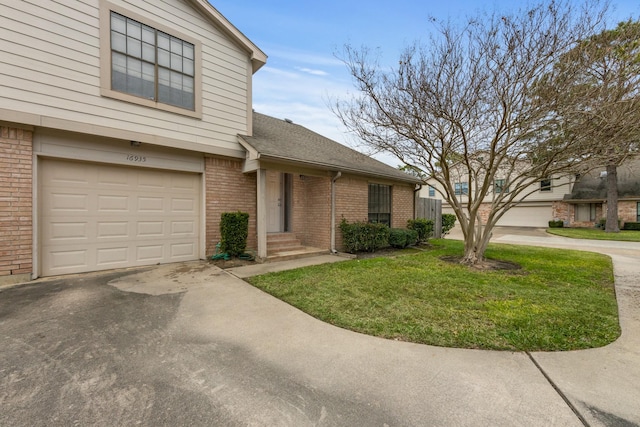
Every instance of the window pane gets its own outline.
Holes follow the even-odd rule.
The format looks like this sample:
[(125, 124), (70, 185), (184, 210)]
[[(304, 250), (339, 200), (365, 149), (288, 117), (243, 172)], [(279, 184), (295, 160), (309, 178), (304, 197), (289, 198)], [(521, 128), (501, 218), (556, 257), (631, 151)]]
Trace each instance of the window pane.
[(168, 51), (170, 50), (170, 37), (166, 34), (158, 31), (157, 35), (158, 43), (158, 47), (162, 49), (164, 49)]
[(112, 69), (111, 78), (112, 89), (118, 91), (126, 92), (126, 76), (127, 72), (126, 63), (126, 56), (115, 52), (112, 52)]
[(153, 28), (147, 26), (143, 26), (142, 31), (142, 41), (145, 41), (144, 42), (155, 46), (155, 32)]
[(182, 72), (182, 56), (174, 53), (172, 53), (171, 56), (171, 68), (176, 71), (181, 72)]
[(126, 53), (126, 38), (127, 37), (122, 34), (116, 32), (112, 32), (111, 35), (111, 49), (119, 52)]
[(142, 79), (143, 91), (142, 96), (148, 99), (155, 99), (155, 65), (147, 63), (142, 63)]
[(155, 52), (156, 50), (154, 45), (146, 44), (148, 43), (143, 43), (142, 46), (142, 56), (143, 60), (150, 62), (155, 64)]
[(194, 64), (193, 60), (185, 59), (184, 58), (183, 65), (183, 71), (186, 75), (193, 76), (194, 76)]
[(158, 63), (161, 67), (170, 68), (170, 55), (168, 51), (162, 49), (158, 49)]
[(127, 36), (135, 38), (139, 40), (143, 39), (142, 38), (142, 28), (141, 24), (137, 22), (130, 19), (127, 19)]
[(171, 46), (170, 50), (171, 52), (176, 54), (182, 56), (182, 41), (174, 37), (171, 37)]
[(185, 41), (183, 49), (183, 56), (187, 59), (194, 60), (194, 48), (192, 44), (190, 43), (186, 43)]
[(127, 38), (127, 54), (131, 56), (133, 56), (137, 58), (141, 58), (142, 56), (142, 45), (140, 40), (134, 38), (128, 37)]
[(111, 15), (111, 30), (114, 31), (124, 34), (126, 33), (126, 19), (122, 16), (112, 12)]

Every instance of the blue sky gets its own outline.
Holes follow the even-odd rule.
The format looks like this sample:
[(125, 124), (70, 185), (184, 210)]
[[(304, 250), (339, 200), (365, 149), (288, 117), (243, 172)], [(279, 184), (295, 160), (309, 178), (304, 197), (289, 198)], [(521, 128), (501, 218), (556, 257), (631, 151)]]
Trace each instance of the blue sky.
[[(254, 75), (253, 105), (256, 111), (280, 118), (288, 118), (327, 137), (351, 146), (357, 145), (357, 141), (346, 133), (328, 106), (333, 99), (353, 93), (353, 85), (345, 67), (334, 55), (347, 43), (357, 47), (380, 48), (383, 63), (394, 64), (404, 47), (417, 40), (426, 39), (432, 27), (427, 20), (431, 16), (444, 20), (457, 20), (473, 14), (479, 10), (510, 10), (526, 5), (527, 1), (511, 0), (499, 0), (484, 2), (473, 0), (449, 0), (445, 1), (405, 0), (382, 1), (378, 0), (303, 0), (209, 0), (214, 7), (268, 55), (267, 64)], [(613, 18), (617, 21), (640, 15), (640, 3), (636, 0), (612, 0)], [(398, 162), (387, 156), (374, 156), (396, 167)]]

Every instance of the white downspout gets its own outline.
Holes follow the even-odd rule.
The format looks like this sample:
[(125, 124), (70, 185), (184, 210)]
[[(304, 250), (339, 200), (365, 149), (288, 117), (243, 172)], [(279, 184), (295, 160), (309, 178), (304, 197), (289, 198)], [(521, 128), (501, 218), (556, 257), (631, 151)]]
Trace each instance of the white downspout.
[(331, 186), (331, 230), (330, 228), (331, 251), (332, 255), (337, 253), (336, 246), (336, 234), (335, 230), (336, 222), (336, 181), (343, 175), (339, 170), (332, 179)]

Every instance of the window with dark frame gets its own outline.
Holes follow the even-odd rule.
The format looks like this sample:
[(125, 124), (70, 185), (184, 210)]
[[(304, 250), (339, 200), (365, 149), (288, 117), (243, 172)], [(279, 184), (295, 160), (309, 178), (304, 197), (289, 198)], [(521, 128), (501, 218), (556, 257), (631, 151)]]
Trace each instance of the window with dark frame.
[(117, 91), (162, 103), (195, 111), (195, 48), (193, 44), (168, 34), (112, 11), (110, 16), (111, 52), (111, 89)]
[(552, 180), (550, 179), (542, 179), (540, 182), (540, 191), (543, 192), (550, 192), (552, 188)]
[(494, 183), (494, 191), (496, 194), (505, 193), (509, 193), (509, 187), (507, 184), (505, 179), (496, 179)]
[(368, 191), (368, 221), (372, 223), (382, 223), (391, 226), (391, 186), (379, 184), (369, 184)]
[(454, 194), (457, 195), (468, 195), (468, 183), (466, 182), (457, 182), (459, 183), (454, 183)]

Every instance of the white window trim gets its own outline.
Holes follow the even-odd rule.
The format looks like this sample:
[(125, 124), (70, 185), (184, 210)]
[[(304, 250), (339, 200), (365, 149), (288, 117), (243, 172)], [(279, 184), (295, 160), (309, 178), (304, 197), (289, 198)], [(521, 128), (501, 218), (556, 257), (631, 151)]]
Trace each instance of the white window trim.
[[(160, 110), (202, 119), (202, 43), (195, 39), (129, 10), (113, 4), (105, 0), (100, 0), (100, 90), (102, 96), (111, 98)], [(115, 12), (190, 43), (194, 45), (195, 55), (194, 68), (195, 72), (194, 81), (194, 110), (187, 109), (117, 91), (111, 89), (111, 11)]]

